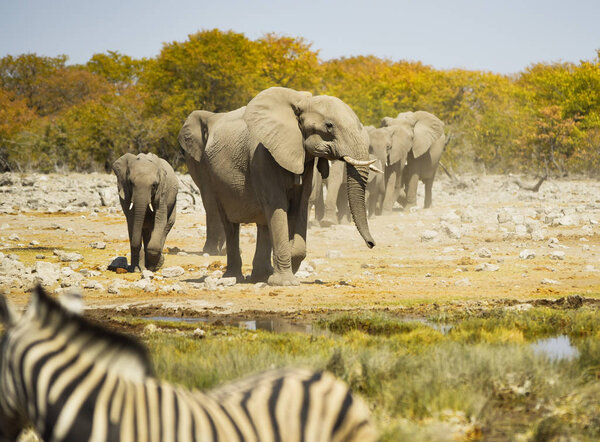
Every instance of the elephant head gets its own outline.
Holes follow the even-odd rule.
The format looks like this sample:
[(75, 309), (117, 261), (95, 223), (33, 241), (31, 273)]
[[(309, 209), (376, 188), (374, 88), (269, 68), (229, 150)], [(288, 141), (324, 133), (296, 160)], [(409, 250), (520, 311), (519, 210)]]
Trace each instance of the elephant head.
[(382, 121), (381, 126), (390, 132), (391, 140), (391, 146), (388, 157), (389, 166), (401, 160), (405, 162), (409, 152), (412, 152), (415, 159), (426, 153), (434, 142), (440, 138), (444, 132), (444, 123), (435, 116), (425, 111), (418, 111), (416, 112), (407, 112), (399, 113), (396, 118), (385, 117)]
[[(117, 177), (118, 191), (122, 206), (128, 221), (131, 250), (131, 264), (134, 269), (139, 265), (139, 256), (142, 240), (142, 228), (147, 215), (154, 215), (155, 225), (166, 224), (167, 214), (167, 207), (166, 198), (162, 198), (167, 189), (166, 176), (167, 172), (156, 155), (152, 154), (141, 154), (135, 155), (128, 153), (113, 162), (113, 170)], [(159, 238), (151, 238), (150, 242), (146, 247), (146, 261), (150, 258), (150, 262), (146, 262), (146, 266), (152, 267), (152, 261), (160, 258), (162, 251), (162, 244)]]
[(308, 92), (300, 92), (286, 88), (274, 87), (261, 92), (248, 104), (243, 117), (254, 140), (263, 145), (279, 165), (293, 174), (302, 175), (305, 169), (305, 164), (314, 157), (318, 158), (318, 165), (322, 175), (327, 173), (326, 160), (341, 160), (346, 162), (349, 203), (354, 222), (368, 247), (373, 247), (375, 243), (369, 231), (365, 207), (365, 192), (370, 166), (374, 161), (369, 159), (368, 147), (369, 143), (368, 133), (350, 107), (338, 98), (327, 96), (313, 96)]

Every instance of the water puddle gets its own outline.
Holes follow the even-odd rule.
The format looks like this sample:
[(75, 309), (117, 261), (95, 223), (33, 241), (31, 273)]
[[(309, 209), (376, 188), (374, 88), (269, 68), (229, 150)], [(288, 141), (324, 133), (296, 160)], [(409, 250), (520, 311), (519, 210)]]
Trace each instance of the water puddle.
[(579, 356), (579, 352), (577, 348), (573, 346), (568, 336), (562, 334), (561, 336), (549, 338), (541, 339), (531, 344), (531, 347), (536, 354), (548, 356), (547, 357), (552, 360), (557, 361), (574, 359)]
[(251, 320), (203, 318), (178, 317), (156, 316), (154, 317), (145, 317), (141, 319), (152, 321), (162, 321), (192, 323), (213, 323), (217, 322), (224, 325), (242, 328), (248, 330), (260, 330), (278, 333), (292, 333), (315, 334), (323, 335), (328, 333), (328, 331), (315, 326), (310, 322), (304, 321), (296, 321), (280, 318), (263, 318)]

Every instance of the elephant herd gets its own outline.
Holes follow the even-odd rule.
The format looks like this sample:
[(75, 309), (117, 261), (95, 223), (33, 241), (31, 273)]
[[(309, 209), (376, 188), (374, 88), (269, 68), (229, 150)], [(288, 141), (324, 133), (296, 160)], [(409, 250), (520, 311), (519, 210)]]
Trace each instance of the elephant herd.
[[(403, 198), (405, 205), (415, 205), (417, 180), (424, 180), (426, 188), (426, 206), (431, 205), (431, 185), (444, 144), (443, 123), (433, 115), (419, 111), (399, 114), (396, 119), (386, 118), (378, 129), (364, 127), (352, 109), (337, 97), (319, 96), (280, 87), (274, 87), (261, 92), (244, 107), (230, 112), (216, 113), (200, 110), (193, 111), (186, 120), (178, 136), (190, 174), (200, 190), (206, 213), (207, 236), (203, 251), (210, 254), (220, 254), (226, 248), (227, 262), (225, 277), (235, 277), (238, 282), (244, 281), (239, 243), (239, 223), (254, 223), (257, 227), (256, 246), (250, 278), (252, 282), (267, 282), (271, 285), (298, 285), (295, 274), (306, 255), (306, 242), (309, 202), (323, 182), (327, 182), (327, 197), (322, 224), (335, 223), (337, 200), (342, 198), (360, 234), (370, 249), (375, 245), (368, 226), (367, 201), (370, 213), (390, 212), (394, 202)], [(146, 268), (156, 271), (163, 263), (162, 251), (166, 237), (175, 221), (177, 188), (177, 179), (170, 165), (152, 154), (126, 154), (113, 164), (118, 183), (120, 201), (127, 220), (131, 251), (130, 271)], [(339, 192), (344, 180), (346, 184), (343, 192)], [(140, 254), (143, 241), (144, 253)]]

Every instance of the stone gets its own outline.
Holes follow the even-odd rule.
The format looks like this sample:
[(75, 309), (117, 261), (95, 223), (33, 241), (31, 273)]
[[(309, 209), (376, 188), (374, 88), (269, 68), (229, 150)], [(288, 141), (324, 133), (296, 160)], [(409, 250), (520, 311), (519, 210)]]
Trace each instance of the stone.
[(585, 266), (584, 270), (587, 272), (598, 272), (598, 268), (597, 270), (593, 265), (589, 265), (589, 264)]
[(57, 249), (52, 252), (59, 258), (60, 262), (71, 262), (82, 261), (83, 257), (80, 253), (76, 252), (65, 252)]
[(152, 334), (160, 330), (155, 324), (149, 324), (144, 327), (143, 332), (145, 334)]
[(499, 270), (499, 266), (494, 264), (486, 263), (481, 263), (475, 267), (475, 271), (497, 271)]
[(526, 236), (527, 236), (527, 228), (526, 226), (522, 224), (517, 224), (519, 225), (515, 225), (515, 234), (518, 238), (522, 238)]
[(92, 280), (85, 280), (87, 281), (83, 282), (82, 287), (85, 289), (94, 289), (99, 290), (103, 289), (103, 287), (98, 281)]
[(561, 251), (554, 251), (549, 255), (550, 259), (560, 260), (564, 260), (565, 258), (565, 252)]
[(165, 285), (160, 287), (160, 291), (163, 292), (167, 293), (172, 292), (182, 292), (183, 290), (183, 288), (178, 284), (173, 284), (171, 285)]
[(59, 269), (57, 265), (49, 262), (41, 261), (35, 262), (34, 271), (34, 283), (38, 283), (42, 285), (47, 287), (56, 284), (60, 275)]
[(455, 286), (462, 287), (471, 286), (471, 283), (469, 279), (469, 278), (464, 277), (466, 278), (457, 279), (454, 283)]
[(426, 230), (421, 233), (421, 241), (424, 242), (431, 241), (436, 238), (439, 234), (440, 233), (434, 230)]
[(452, 224), (449, 224), (445, 222), (442, 222), (442, 227), (447, 236), (452, 239), (460, 239), (462, 235), (460, 229), (456, 226)]
[(106, 243), (101, 241), (95, 241), (90, 244), (90, 247), (96, 249), (105, 249), (106, 247)]
[(559, 281), (546, 278), (544, 278), (543, 280), (542, 278), (541, 284), (548, 285), (553, 285), (560, 284), (560, 282)]
[(41, 243), (40, 242), (36, 240), (31, 240), (33, 241), (30, 241), (29, 245), (32, 246), (37, 246)]
[(531, 239), (534, 241), (542, 241), (545, 239), (546, 235), (544, 231), (545, 230), (539, 229), (535, 230), (533, 230), (530, 235), (531, 235)]
[(152, 271), (145, 269), (141, 271), (141, 278), (144, 279), (150, 280), (153, 279), (154, 275), (154, 274)]
[(156, 291), (156, 287), (151, 283), (149, 283), (143, 288), (144, 292), (149, 293), (153, 293)]
[(173, 267), (168, 267), (163, 269), (161, 272), (162, 276), (166, 278), (171, 278), (178, 277), (184, 274), (185, 272), (183, 268), (179, 266), (171, 266)]
[(148, 279), (141, 279), (132, 283), (132, 287), (136, 289), (143, 290), (144, 290), (146, 286), (150, 284), (150, 280)]
[(40, 260), (42, 260), (46, 258), (46, 256), (42, 254), (37, 254), (35, 257), (35, 259)]
[(254, 284), (254, 288), (259, 289), (267, 287), (269, 285), (265, 282), (259, 282)]
[(511, 221), (512, 219), (511, 215), (509, 213), (505, 211), (502, 211), (497, 213), (496, 218), (498, 223), (501, 224), (507, 223)]
[(216, 290), (217, 288), (217, 281), (218, 279), (211, 276), (209, 276), (204, 279), (205, 288), (209, 290)]
[(325, 255), (328, 258), (341, 258), (343, 255), (341, 251), (337, 250), (328, 250)]
[(193, 336), (201, 339), (205, 337), (206, 336), (206, 332), (203, 330), (199, 328), (196, 328), (193, 332)]
[(107, 270), (112, 271), (117, 271), (117, 269), (127, 269), (128, 265), (127, 258), (123, 256), (118, 256), (120, 257), (115, 257), (110, 259), (107, 268)]
[(523, 249), (519, 254), (519, 258), (522, 259), (531, 259), (535, 258), (536, 254), (535, 251), (528, 249)]
[(219, 285), (224, 286), (234, 286), (236, 283), (237, 282), (236, 277), (224, 277), (226, 278), (221, 278), (216, 281), (216, 285), (219, 286)]
[(120, 284), (114, 283), (113, 283), (109, 285), (107, 291), (111, 294), (120, 294), (119, 285)]
[(9, 241), (19, 241), (20, 239), (20, 237), (16, 234), (11, 234), (8, 238)]
[(566, 215), (559, 218), (554, 219), (551, 225), (569, 226), (573, 226), (578, 224), (576, 220), (572, 217), (568, 215)]
[(490, 258), (492, 255), (490, 250), (484, 247), (477, 249), (475, 252), (476, 255), (481, 258)]

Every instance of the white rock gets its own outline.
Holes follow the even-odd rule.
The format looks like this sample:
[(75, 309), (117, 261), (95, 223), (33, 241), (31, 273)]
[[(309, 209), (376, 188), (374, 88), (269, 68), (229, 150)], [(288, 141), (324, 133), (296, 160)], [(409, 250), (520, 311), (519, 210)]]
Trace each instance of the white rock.
[(455, 225), (446, 223), (447, 222), (442, 222), (442, 226), (447, 236), (452, 239), (460, 239), (462, 235), (460, 229), (456, 226)]
[(206, 334), (206, 333), (203, 329), (197, 328), (193, 331), (193, 335), (196, 337), (200, 338), (204, 338)]
[(75, 252), (66, 252), (59, 250), (54, 250), (53, 253), (58, 257), (61, 262), (74, 262), (83, 260), (83, 256), (79, 253)]
[(585, 267), (585, 271), (588, 272), (598, 272), (598, 268), (597, 270), (593, 265), (586, 265)]
[(550, 255), (550, 259), (560, 260), (564, 260), (565, 258), (565, 252), (561, 251), (553, 251)]
[(161, 272), (162, 276), (166, 278), (172, 278), (180, 276), (184, 274), (185, 272), (183, 268), (179, 266), (171, 266), (173, 267), (164, 268)]
[(519, 225), (515, 225), (515, 235), (519, 238), (523, 238), (523, 237), (527, 236), (527, 228), (526, 226), (522, 224), (517, 224)]
[(542, 241), (545, 239), (546, 235), (544, 231), (544, 230), (539, 229), (537, 230), (533, 230), (531, 233), (531, 239), (535, 241)]
[(426, 241), (430, 241), (436, 238), (439, 234), (437, 231), (431, 230), (426, 230), (421, 233), (421, 241), (425, 242)]
[(512, 218), (512, 222), (516, 225), (524, 224), (525, 220), (524, 216), (522, 215), (513, 215)]
[(20, 237), (16, 234), (11, 234), (8, 238), (8, 240), (13, 241), (19, 241), (20, 239)]
[(144, 279), (150, 280), (153, 279), (154, 275), (154, 274), (152, 271), (145, 269), (141, 271), (141, 278)]
[(464, 277), (466, 278), (462, 278), (455, 281), (454, 284), (456, 286), (471, 286), (471, 283), (469, 279), (469, 278)]
[(220, 270), (216, 270), (210, 273), (212, 274), (208, 275), (216, 280), (219, 279), (223, 276), (224, 273)]
[(90, 245), (91, 248), (100, 249), (105, 249), (106, 247), (106, 243), (101, 241), (94, 241), (96, 242), (92, 242)]
[(328, 258), (339, 258), (343, 256), (342, 252), (338, 250), (328, 250), (325, 255)]
[(544, 278), (543, 280), (542, 278), (541, 284), (548, 285), (553, 285), (560, 284), (560, 282), (559, 281), (546, 278)]
[(519, 257), (522, 259), (531, 259), (535, 258), (536, 254), (535, 251), (528, 249), (524, 249), (519, 253)]
[(144, 292), (151, 293), (155, 292), (156, 291), (156, 287), (151, 283), (149, 283), (143, 288)]
[(142, 290), (145, 289), (146, 286), (150, 284), (150, 280), (148, 279), (141, 279), (132, 283), (132, 286), (133, 288)]
[(486, 263), (481, 263), (475, 267), (475, 271), (497, 271), (499, 270), (499, 266), (494, 264)]
[(109, 284), (107, 291), (111, 294), (119, 294), (120, 292), (119, 288), (119, 284), (113, 283), (110, 286)]
[(40, 244), (40, 242), (36, 240), (31, 240), (33, 241), (30, 241), (29, 245), (34, 246), (36, 246)]
[(149, 324), (144, 327), (143, 332), (146, 334), (151, 334), (156, 332), (160, 330), (155, 324)]
[(554, 225), (569, 226), (573, 226), (578, 224), (576, 220), (572, 217), (568, 215), (566, 215), (559, 218), (554, 219), (552, 223)]
[(49, 262), (41, 261), (37, 261), (34, 268), (35, 273), (34, 276), (34, 283), (39, 283), (44, 286), (50, 286), (56, 284), (60, 275), (58, 266)]
[(476, 255), (481, 258), (490, 258), (492, 255), (490, 250), (484, 247), (478, 248), (475, 252)]
[(221, 278), (216, 281), (216, 285), (219, 286), (234, 286), (236, 283), (237, 282), (236, 277), (224, 277), (226, 278)]

